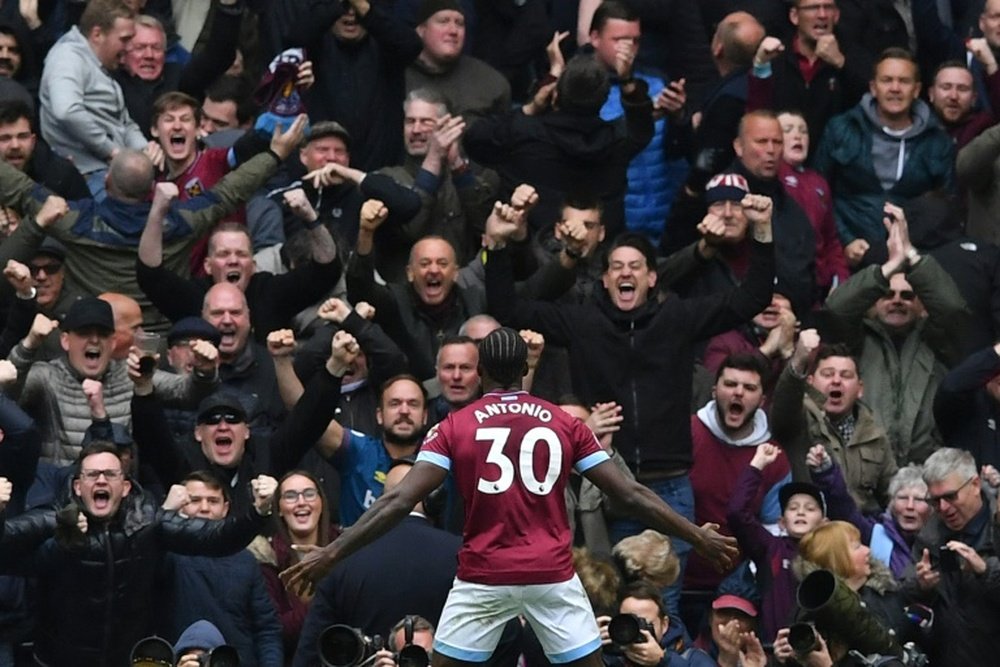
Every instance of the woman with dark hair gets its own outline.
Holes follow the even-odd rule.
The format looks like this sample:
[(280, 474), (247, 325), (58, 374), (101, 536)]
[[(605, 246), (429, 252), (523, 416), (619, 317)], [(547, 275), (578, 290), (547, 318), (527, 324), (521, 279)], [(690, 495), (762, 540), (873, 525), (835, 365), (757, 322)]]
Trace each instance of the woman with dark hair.
[(280, 479), (277, 494), (277, 511), (274, 516), (276, 525), (271, 537), (259, 536), (249, 547), (259, 563), (281, 623), (287, 664), (291, 663), (312, 596), (301, 597), (287, 590), (279, 579), (279, 573), (299, 561), (305, 553), (325, 546), (339, 534), (337, 527), (331, 523), (328, 503), (321, 484), (313, 473), (303, 470), (292, 470)]

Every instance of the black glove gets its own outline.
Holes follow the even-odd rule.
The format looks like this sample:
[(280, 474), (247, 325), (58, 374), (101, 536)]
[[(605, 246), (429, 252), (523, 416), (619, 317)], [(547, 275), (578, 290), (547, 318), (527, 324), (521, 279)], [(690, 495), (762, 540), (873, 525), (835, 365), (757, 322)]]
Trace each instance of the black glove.
[(56, 512), (56, 527), (54, 536), (57, 543), (61, 547), (68, 550), (82, 549), (87, 543), (87, 536), (78, 526), (77, 521), (80, 509), (75, 503), (71, 503)]

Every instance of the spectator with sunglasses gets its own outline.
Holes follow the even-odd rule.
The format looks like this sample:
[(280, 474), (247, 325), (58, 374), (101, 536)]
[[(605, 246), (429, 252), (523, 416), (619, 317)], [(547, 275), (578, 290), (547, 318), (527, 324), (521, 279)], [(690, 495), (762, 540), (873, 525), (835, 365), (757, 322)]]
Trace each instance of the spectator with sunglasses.
[(947, 369), (962, 359), (962, 339), (968, 317), (968, 309), (953, 280), (932, 257), (919, 253), (910, 242), (908, 226), (902, 209), (886, 202), (883, 209), (883, 223), (888, 235), (888, 259), (881, 265), (870, 266), (855, 274), (828, 297), (826, 306), (836, 326), (858, 359), (858, 367), (868, 403), (874, 412), (877, 423), (886, 430), (899, 466), (922, 462), (943, 443), (933, 418), (933, 397)]
[[(320, 437), (335, 415), (339, 401), (341, 380), (360, 350), (353, 336), (340, 330), (332, 339), (331, 354), (324, 367), (313, 374), (291, 412), (269, 437), (252, 437), (243, 395), (224, 388), (203, 399), (198, 407), (194, 435), (195, 444), (175, 442), (161, 402), (147, 376), (139, 372), (137, 358), (129, 358), (129, 374), (136, 386), (132, 402), (133, 434), (140, 447), (140, 454), (154, 468), (164, 484), (177, 483), (193, 470), (209, 470), (229, 486), (233, 513), (240, 513), (250, 501), (249, 480), (261, 474), (279, 477), (293, 468)], [(285, 336), (286, 330), (269, 335), (268, 346), (273, 356), (287, 356), (294, 346), (294, 339)], [(328, 313), (321, 308), (320, 317)]]

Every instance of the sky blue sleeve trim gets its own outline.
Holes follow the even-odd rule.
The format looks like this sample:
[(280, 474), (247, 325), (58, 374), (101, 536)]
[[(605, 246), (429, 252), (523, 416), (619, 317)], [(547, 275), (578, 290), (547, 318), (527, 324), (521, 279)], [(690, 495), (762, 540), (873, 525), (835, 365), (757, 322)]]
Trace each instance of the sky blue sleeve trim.
[(425, 451), (421, 451), (418, 455), (416, 460), (429, 463), (450, 471), (450, 459), (447, 457), (437, 453)]
[(235, 150), (234, 148), (229, 148), (226, 155), (226, 161), (230, 169), (234, 169), (238, 166), (238, 162)]
[(771, 61), (758, 65), (754, 65), (752, 69), (753, 76), (759, 79), (766, 79), (771, 77), (773, 71)]
[(492, 656), (493, 651), (473, 651), (457, 648), (443, 643), (435, 639), (433, 643), (434, 652), (439, 653), (453, 659), (469, 662), (484, 662)]
[(552, 655), (547, 655), (550, 662), (554, 664), (562, 664), (578, 660), (600, 649), (601, 647), (601, 639), (598, 637), (575, 649), (558, 654)]
[(582, 473), (597, 465), (606, 461), (611, 460), (609, 456), (604, 450), (596, 452), (583, 458), (574, 465), (574, 470), (579, 473)]

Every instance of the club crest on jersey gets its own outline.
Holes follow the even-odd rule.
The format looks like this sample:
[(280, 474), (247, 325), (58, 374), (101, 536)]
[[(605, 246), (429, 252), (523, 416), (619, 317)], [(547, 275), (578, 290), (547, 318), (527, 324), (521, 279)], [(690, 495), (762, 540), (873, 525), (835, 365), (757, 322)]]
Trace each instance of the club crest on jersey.
[(194, 177), (183, 186), (185, 193), (190, 197), (197, 197), (204, 193), (204, 186), (198, 177)]
[(439, 428), (439, 424), (435, 424), (430, 428), (425, 436), (424, 441), (425, 443), (431, 441), (437, 436)]

